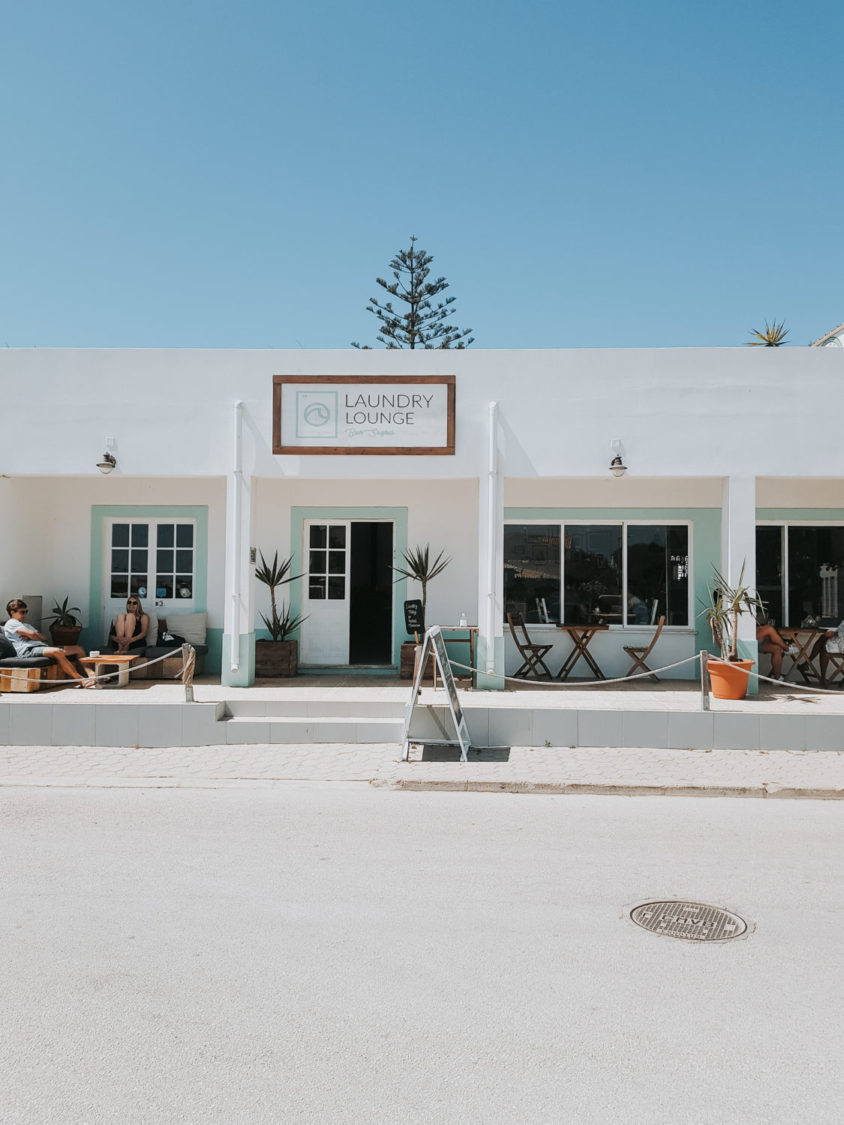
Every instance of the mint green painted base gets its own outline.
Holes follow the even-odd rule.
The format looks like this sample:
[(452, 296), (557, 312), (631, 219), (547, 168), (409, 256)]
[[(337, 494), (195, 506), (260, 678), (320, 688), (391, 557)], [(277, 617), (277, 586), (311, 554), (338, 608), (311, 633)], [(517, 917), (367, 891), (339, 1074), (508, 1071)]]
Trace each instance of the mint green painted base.
[[(737, 647), (738, 655), (740, 659), (748, 659), (754, 661), (754, 666), (752, 672), (759, 673), (759, 660), (758, 645), (756, 641), (743, 641), (739, 640)], [(748, 695), (757, 695), (759, 690), (759, 681), (754, 674), (748, 677)]]
[(255, 678), (255, 633), (240, 636), (239, 667), (238, 672), (233, 672), (231, 668), (232, 636), (227, 634), (222, 634), (222, 652), (221, 683), (226, 686), (246, 687), (253, 685)]
[(208, 628), (206, 635), (206, 642), (208, 649), (205, 659), (204, 667), (207, 674), (216, 675), (220, 673), (222, 665), (222, 650), (223, 630), (220, 628)]
[(490, 675), (479, 669), (485, 669), (487, 661), (487, 648), (485, 638), (478, 634), (476, 657), (476, 666), (479, 670), (476, 675), (476, 689), (481, 690), (501, 690), (505, 689), (504, 670), (504, 637), (494, 637), (494, 670), (496, 675)]

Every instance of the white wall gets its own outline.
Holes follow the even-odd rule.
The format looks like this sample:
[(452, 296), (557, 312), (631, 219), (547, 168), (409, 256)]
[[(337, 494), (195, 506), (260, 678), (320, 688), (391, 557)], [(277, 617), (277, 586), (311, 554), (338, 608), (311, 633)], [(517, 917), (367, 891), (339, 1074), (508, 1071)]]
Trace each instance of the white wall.
[[(104, 483), (114, 486), (122, 474), (145, 476), (220, 476), (230, 469), (233, 402), (244, 399), (246, 430), (254, 436), (254, 475), (272, 477), (475, 477), (485, 470), (487, 403), (500, 402), (506, 476), (604, 477), (614, 437), (622, 440), (629, 477), (844, 476), (844, 449), (834, 441), (812, 441), (805, 436), (819, 431), (819, 418), (836, 420), (844, 403), (844, 348), (775, 348), (530, 351), (258, 351), (7, 349), (0, 350), (0, 376), (7, 418), (30, 417), (33, 401), (50, 401), (51, 409), (39, 418), (37, 444), (28, 428), (5, 427), (0, 473), (97, 476), (96, 465), (108, 435), (117, 439), (118, 470)], [(457, 374), (456, 456), (274, 457), (271, 448), (273, 374)]]
[(207, 505), (209, 521), (208, 588), (209, 626), (223, 628), (223, 546), (225, 531), (225, 482), (221, 480), (136, 480), (124, 478), (113, 481), (98, 474), (94, 480), (79, 478), (46, 479), (37, 477), (0, 481), (0, 514), (6, 511), (0, 598), (3, 608), (10, 597), (23, 593), (43, 594), (45, 617), (54, 600), (69, 595), (71, 604), (80, 607), (84, 624), (92, 620), (89, 593), (91, 566), (91, 509), (93, 505)]
[[(290, 539), (290, 508), (406, 507), (408, 516), (407, 531), (409, 547), (428, 544), (436, 555), (442, 549), (452, 558), (449, 566), (428, 588), (428, 618), (431, 623), (456, 623), (463, 609), (473, 621), (477, 604), (477, 480), (440, 481), (346, 480), (330, 481), (309, 480), (289, 481), (257, 481), (257, 514), (252, 543), (270, 557), (277, 548), (281, 558), (290, 555), (294, 546)], [(256, 588), (257, 612), (269, 613), (269, 594), (264, 586)], [(418, 586), (408, 582), (408, 598), (421, 596)]]

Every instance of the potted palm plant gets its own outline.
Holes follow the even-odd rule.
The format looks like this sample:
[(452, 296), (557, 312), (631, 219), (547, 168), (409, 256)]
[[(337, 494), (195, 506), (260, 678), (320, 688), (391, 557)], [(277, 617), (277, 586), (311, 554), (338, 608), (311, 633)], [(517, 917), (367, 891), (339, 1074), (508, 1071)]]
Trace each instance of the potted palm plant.
[[(451, 560), (444, 557), (444, 552), (440, 551), (436, 557), (432, 559), (430, 547), (426, 543), (424, 547), (419, 545), (403, 553), (403, 565), (392, 567), (397, 576), (396, 582), (404, 578), (418, 582), (421, 586), (422, 616), (423, 629), (426, 623), (427, 589), (430, 582), (444, 570)], [(400, 677), (407, 679), (412, 678), (415, 659), (416, 642), (404, 642), (401, 647)]]
[(715, 582), (710, 587), (710, 604), (705, 607), (702, 614), (708, 621), (714, 640), (720, 651), (720, 657), (710, 657), (708, 667), (713, 697), (724, 699), (742, 699), (746, 696), (750, 670), (754, 661), (738, 658), (738, 618), (747, 612), (754, 616), (764, 609), (764, 604), (750, 589), (744, 581), (745, 567), (743, 563), (736, 586), (731, 586), (720, 572), (715, 571)]
[(298, 641), (290, 636), (306, 618), (292, 614), (288, 605), (281, 601), (280, 610), (276, 595), (277, 589), (298, 579), (301, 575), (291, 575), (292, 557), (279, 561), (277, 550), (271, 563), (267, 562), (262, 552), (260, 552), (260, 563), (255, 572), (257, 580), (267, 586), (270, 592), (271, 612), (269, 617), (261, 613), (261, 618), (270, 635), (269, 639), (256, 640), (255, 672), (258, 677), (268, 677), (295, 676), (298, 670)]
[(61, 602), (56, 600), (48, 620), (51, 621), (50, 628), (50, 634), (54, 645), (58, 647), (75, 646), (82, 631), (82, 623), (76, 615), (81, 612), (79, 607), (68, 607), (69, 595)]

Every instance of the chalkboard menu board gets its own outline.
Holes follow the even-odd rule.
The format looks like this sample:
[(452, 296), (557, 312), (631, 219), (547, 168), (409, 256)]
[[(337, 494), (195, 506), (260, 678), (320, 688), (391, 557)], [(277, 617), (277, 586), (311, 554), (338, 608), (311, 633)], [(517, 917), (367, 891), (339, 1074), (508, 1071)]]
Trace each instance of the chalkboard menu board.
[(421, 633), (425, 632), (424, 614), (421, 600), (416, 599), (414, 600), (408, 600), (404, 602), (405, 627), (408, 634)]

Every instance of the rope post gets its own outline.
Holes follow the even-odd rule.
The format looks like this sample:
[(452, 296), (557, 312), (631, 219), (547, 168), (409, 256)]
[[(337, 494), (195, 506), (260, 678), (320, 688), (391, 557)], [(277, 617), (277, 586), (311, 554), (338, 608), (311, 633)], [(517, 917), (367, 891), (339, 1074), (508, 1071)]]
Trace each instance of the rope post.
[(710, 687), (708, 667), (708, 651), (704, 649), (699, 653), (700, 661), (701, 701), (701, 710), (706, 711), (710, 710), (710, 699), (709, 697)]
[(182, 655), (183, 665), (181, 677), (185, 688), (185, 702), (190, 703), (195, 702), (193, 687), (193, 679), (195, 668), (195, 663), (196, 653), (193, 646), (187, 643), (182, 645)]

